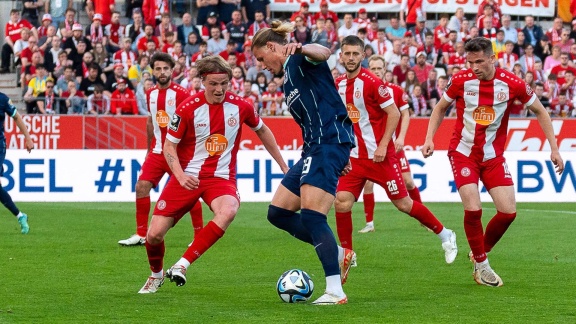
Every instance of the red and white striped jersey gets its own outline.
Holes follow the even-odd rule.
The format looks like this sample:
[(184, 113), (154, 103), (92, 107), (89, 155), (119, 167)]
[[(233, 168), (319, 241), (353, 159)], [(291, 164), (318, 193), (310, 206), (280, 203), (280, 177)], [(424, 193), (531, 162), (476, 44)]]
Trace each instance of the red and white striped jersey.
[(173, 82), (165, 89), (160, 89), (157, 85), (149, 89), (146, 94), (149, 113), (152, 118), (154, 138), (152, 149), (153, 153), (161, 154), (167, 131), (167, 127), (172, 119), (174, 113), (177, 107), (182, 103), (190, 96), (188, 91), (181, 86)]
[(167, 135), (167, 140), (178, 144), (177, 151), (180, 163), (184, 172), (195, 176), (200, 179), (217, 177), (234, 180), (236, 176), (237, 153), (241, 137), (242, 124), (246, 124), (256, 132), (263, 126), (263, 122), (254, 108), (245, 100), (231, 92), (226, 92), (224, 102), (220, 104), (209, 104), (204, 97), (206, 93), (202, 92), (189, 98), (180, 105), (173, 116)]
[[(391, 95), (396, 106), (399, 110), (401, 112), (407, 109), (409, 109), (408, 96), (402, 88), (398, 85), (384, 81), (384, 84)], [(399, 134), (401, 126), (401, 122), (399, 122), (396, 130), (393, 136), (394, 141), (396, 137)]]
[[(384, 134), (387, 120), (387, 115), (383, 109), (393, 104), (394, 101), (389, 91), (383, 82), (366, 68), (361, 68), (359, 74), (354, 79), (348, 79), (345, 74), (337, 78), (335, 82), (339, 94), (346, 106), (349, 118), (352, 120), (355, 134), (356, 143), (356, 147), (351, 150), (351, 157), (373, 159), (375, 151)], [(389, 142), (388, 148), (388, 152), (393, 154), (394, 150), (393, 140)]]
[(492, 80), (486, 81), (477, 79), (476, 75), (469, 69), (460, 71), (453, 76), (449, 82), (443, 98), (449, 102), (456, 101), (457, 119), (454, 134), (449, 147), (449, 151), (457, 151), (478, 161), (485, 161), (503, 155), (507, 134), (507, 129), (510, 112), (515, 100), (519, 100), (523, 104), (531, 105), (537, 98), (530, 86), (512, 73), (501, 68), (495, 68), (495, 74)]
[(35, 28), (27, 20), (21, 19), (17, 22), (13, 24), (11, 20), (6, 23), (5, 30), (5, 36), (10, 38), (14, 44), (17, 40), (21, 39), (21, 29), (25, 27), (29, 29)]
[(125, 73), (129, 70), (132, 65), (136, 64), (137, 57), (135, 53), (131, 51), (120, 50), (116, 52), (115, 51), (113, 58), (114, 62), (123, 64)]

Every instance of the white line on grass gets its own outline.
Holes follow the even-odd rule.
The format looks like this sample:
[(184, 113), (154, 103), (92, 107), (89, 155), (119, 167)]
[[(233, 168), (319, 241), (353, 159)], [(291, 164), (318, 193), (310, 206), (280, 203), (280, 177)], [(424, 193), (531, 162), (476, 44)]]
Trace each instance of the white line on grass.
[[(546, 212), (555, 213), (568, 214), (576, 215), (576, 211), (557, 210), (548, 210), (530, 209), (518, 209), (518, 211), (527, 212)], [(482, 208), (485, 209), (495, 210), (497, 209), (493, 208), (487, 207), (489, 208)]]

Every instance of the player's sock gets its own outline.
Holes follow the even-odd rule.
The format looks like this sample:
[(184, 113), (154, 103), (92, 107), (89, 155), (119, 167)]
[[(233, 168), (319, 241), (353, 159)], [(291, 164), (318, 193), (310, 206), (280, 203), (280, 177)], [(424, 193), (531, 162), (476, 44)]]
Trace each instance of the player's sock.
[(516, 217), (516, 213), (504, 213), (497, 211), (496, 215), (493, 217), (487, 225), (484, 237), (484, 249), (486, 253), (490, 252), (491, 250), (501, 238), (507, 230)]
[(326, 291), (330, 293), (339, 297), (343, 297), (346, 295), (345, 294), (342, 288), (341, 280), (340, 275), (334, 275), (330, 276), (326, 276)]
[(365, 215), (366, 223), (373, 222), (374, 213), (375, 205), (374, 193), (369, 193), (371, 194), (363, 194), (364, 209)]
[(477, 263), (481, 262), (486, 260), (486, 254), (484, 248), (484, 239), (482, 223), (481, 219), (482, 215), (482, 210), (478, 210), (474, 211), (465, 210), (464, 221), (464, 229), (471, 249), (474, 257)]
[(190, 265), (190, 262), (186, 259), (182, 257), (175, 265), (178, 266), (182, 266), (187, 269)]
[(20, 211), (19, 210), (14, 203), (11, 197), (8, 193), (4, 188), (0, 186), (0, 202), (15, 216), (19, 215)]
[(317, 254), (322, 264), (326, 277), (336, 275), (340, 275), (340, 269), (338, 261), (338, 248), (332, 231), (327, 223), (326, 215), (309, 209), (302, 209), (301, 211), (302, 223), (310, 234)]
[(165, 252), (165, 245), (163, 240), (160, 244), (154, 245), (150, 244), (146, 239), (145, 245), (151, 270), (154, 273), (163, 272), (163, 260)]
[(192, 263), (200, 257), (204, 253), (213, 245), (224, 235), (225, 231), (222, 229), (211, 220), (195, 237), (190, 247), (186, 251), (182, 257)]
[(289, 233), (289, 234), (302, 241), (310, 244), (314, 244), (311, 235), (306, 228), (302, 223), (302, 218), (300, 214), (292, 211), (277, 207), (278, 206), (269, 205), (268, 214), (267, 219), (268, 217), (269, 222), (278, 228), (283, 230)]
[(20, 211), (19, 211), (17, 215), (16, 216), (18, 220), (19, 218), (24, 216), (25, 214)]
[(416, 185), (413, 189), (409, 190), (408, 189), (408, 193), (410, 197), (413, 201), (418, 201), (416, 202), (422, 203), (421, 197), (420, 196), (420, 192), (417, 186)]
[(452, 234), (452, 230), (448, 229), (444, 227), (443, 228), (440, 233), (437, 234), (439, 238), (440, 238), (443, 243), (449, 241)]
[(347, 212), (335, 212), (336, 220), (337, 232), (340, 244), (343, 248), (353, 249), (352, 246), (352, 234), (353, 230), (352, 217), (352, 212), (351, 211)]
[(439, 234), (442, 230), (444, 228), (442, 224), (434, 215), (430, 210), (421, 203), (413, 200), (413, 205), (411, 210), (409, 213), (410, 216), (418, 220), (422, 224), (433, 231), (435, 234)]
[(160, 272), (152, 272), (151, 277), (158, 279), (160, 279), (164, 276), (163, 269), (161, 269)]
[(190, 211), (191, 219), (195, 238), (198, 233), (203, 227), (203, 222), (202, 205), (200, 201), (198, 201), (193, 207)]
[(150, 195), (145, 197), (139, 198), (136, 199), (136, 223), (137, 227), (136, 234), (142, 237), (146, 237), (148, 226), (148, 220), (151, 206)]

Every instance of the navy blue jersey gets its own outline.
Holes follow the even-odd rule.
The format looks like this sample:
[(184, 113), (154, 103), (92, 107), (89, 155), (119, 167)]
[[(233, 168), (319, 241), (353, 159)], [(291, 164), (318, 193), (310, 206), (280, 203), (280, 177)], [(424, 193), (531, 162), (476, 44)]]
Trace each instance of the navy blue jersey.
[(17, 110), (10, 99), (5, 94), (0, 92), (0, 145), (5, 148), (6, 144), (5, 141), (4, 128), (6, 114), (13, 118), (17, 112)]
[(288, 57), (284, 65), (284, 83), (283, 88), (287, 105), (292, 116), (302, 129), (304, 145), (304, 151), (316, 144), (344, 144), (349, 143), (352, 148), (355, 142), (352, 122), (348, 116), (346, 108), (337, 91), (327, 62), (309, 62), (304, 55), (293, 55)]

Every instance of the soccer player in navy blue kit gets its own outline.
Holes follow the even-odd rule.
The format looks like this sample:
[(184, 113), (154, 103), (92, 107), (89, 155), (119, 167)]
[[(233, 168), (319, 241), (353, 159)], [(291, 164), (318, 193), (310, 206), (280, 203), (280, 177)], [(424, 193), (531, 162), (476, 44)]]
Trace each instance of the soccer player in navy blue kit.
[[(20, 115), (10, 99), (3, 93), (0, 93), (0, 176), (3, 176), (3, 163), (5, 159), (6, 151), (6, 141), (4, 131), (5, 116), (8, 115), (13, 118), (20, 131), (25, 137), (25, 147), (29, 153), (33, 149), (34, 145), (27, 129)], [(0, 201), (17, 219), (21, 227), (21, 233), (26, 235), (29, 231), (29, 226), (27, 221), (28, 217), (17, 208), (8, 192), (0, 185)]]
[(283, 90), (290, 113), (302, 129), (304, 143), (302, 157), (287, 173), (274, 196), (268, 211), (268, 220), (277, 227), (286, 231), (296, 238), (313, 245), (322, 264), (326, 278), (326, 292), (312, 304), (320, 305), (347, 304), (347, 298), (341, 286), (346, 280), (349, 268), (356, 254), (351, 250), (338, 247), (332, 231), (327, 223), (326, 216), (334, 201), (338, 177), (348, 172), (350, 151), (355, 142), (353, 128), (345, 107), (336, 90), (330, 70), (326, 61), (331, 54), (329, 49), (317, 44), (288, 43), (287, 38), (294, 29), (292, 24), (273, 21), (270, 28), (264, 28), (257, 32), (252, 41), (252, 50), (256, 59), (262, 63), (264, 68), (275, 74), (285, 73)]

